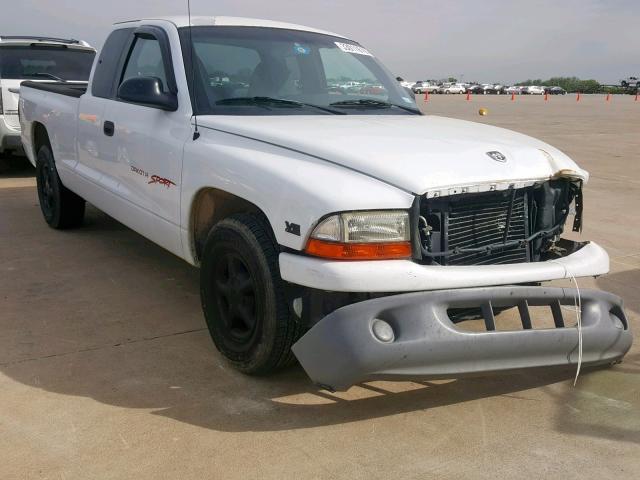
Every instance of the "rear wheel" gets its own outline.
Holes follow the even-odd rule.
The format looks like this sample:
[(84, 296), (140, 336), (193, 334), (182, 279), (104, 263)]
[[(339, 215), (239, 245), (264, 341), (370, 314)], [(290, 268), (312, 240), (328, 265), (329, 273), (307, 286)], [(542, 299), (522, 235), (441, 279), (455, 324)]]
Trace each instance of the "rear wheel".
[(39, 201), (42, 213), (48, 225), (56, 229), (65, 229), (79, 226), (83, 223), (85, 208), (85, 200), (66, 188), (61, 182), (57, 172), (52, 152), (48, 145), (44, 145), (38, 151), (36, 163), (36, 178)]
[(260, 216), (249, 214), (240, 214), (227, 218), (216, 225), (210, 233), (204, 248), (201, 270), (201, 300), (207, 324), (212, 338), (219, 351), (239, 370), (248, 374), (266, 374), (291, 363), (294, 357), (290, 349), (302, 332), (302, 326), (291, 317), (285, 298), (283, 282), (280, 277), (278, 263), (278, 249), (269, 227)]

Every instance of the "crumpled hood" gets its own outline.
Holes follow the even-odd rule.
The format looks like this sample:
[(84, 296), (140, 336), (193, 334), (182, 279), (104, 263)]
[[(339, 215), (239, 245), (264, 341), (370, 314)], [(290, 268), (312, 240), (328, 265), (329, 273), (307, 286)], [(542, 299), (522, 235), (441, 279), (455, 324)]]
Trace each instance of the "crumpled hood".
[[(310, 115), (292, 116), (209, 116), (197, 117), (200, 125), (266, 142), (305, 153), (365, 174), (408, 191), (418, 194), (450, 187), (548, 179), (563, 171), (587, 181), (588, 173), (580, 168), (567, 156), (554, 147), (531, 137), (504, 129), (483, 124), (435, 116), (353, 115), (337, 116)], [(506, 157), (506, 161), (495, 160), (487, 152), (499, 152)]]

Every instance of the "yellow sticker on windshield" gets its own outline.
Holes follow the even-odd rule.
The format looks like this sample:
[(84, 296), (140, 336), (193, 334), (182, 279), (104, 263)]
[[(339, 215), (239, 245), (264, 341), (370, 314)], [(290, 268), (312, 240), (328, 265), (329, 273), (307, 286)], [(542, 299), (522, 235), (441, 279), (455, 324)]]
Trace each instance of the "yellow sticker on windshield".
[(344, 52), (349, 53), (370, 56), (374, 56), (364, 48), (358, 45), (342, 43), (340, 42), (334, 42), (337, 47)]

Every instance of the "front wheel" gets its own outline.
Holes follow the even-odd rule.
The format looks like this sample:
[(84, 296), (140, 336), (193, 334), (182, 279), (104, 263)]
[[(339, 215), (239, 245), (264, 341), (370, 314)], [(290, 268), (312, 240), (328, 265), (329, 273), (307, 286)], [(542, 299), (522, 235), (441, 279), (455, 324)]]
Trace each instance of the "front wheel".
[(267, 222), (257, 215), (239, 214), (223, 220), (212, 229), (205, 244), (200, 274), (202, 307), (211, 336), (217, 348), (236, 369), (248, 374), (267, 374), (293, 362), (291, 347), (302, 333), (301, 325), (291, 317), (285, 298), (283, 282), (280, 277), (278, 262), (279, 251)]
[(39, 201), (42, 213), (48, 225), (56, 229), (66, 229), (80, 226), (83, 222), (85, 210), (85, 201), (62, 184), (58, 175), (53, 155), (49, 146), (45, 145), (39, 149), (36, 161), (36, 178)]

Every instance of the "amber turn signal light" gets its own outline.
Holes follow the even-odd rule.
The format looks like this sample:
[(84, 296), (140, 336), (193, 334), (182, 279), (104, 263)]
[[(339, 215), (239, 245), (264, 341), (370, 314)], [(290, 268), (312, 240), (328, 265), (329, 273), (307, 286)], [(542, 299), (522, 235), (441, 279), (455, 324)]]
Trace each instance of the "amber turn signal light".
[(400, 259), (412, 258), (412, 251), (410, 242), (372, 243), (347, 243), (329, 242), (311, 238), (308, 243), (306, 249), (306, 253), (315, 256), (329, 259), (342, 260), (377, 260)]

